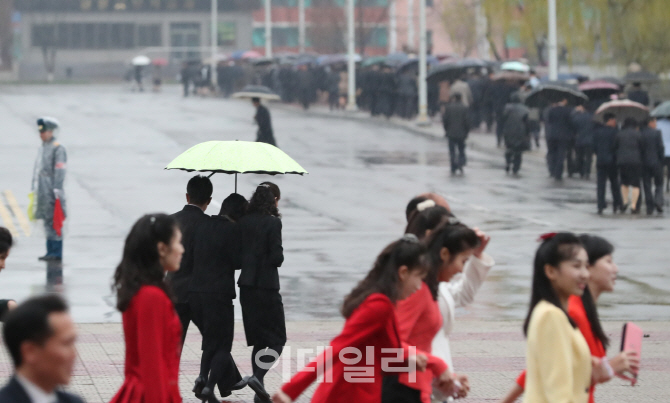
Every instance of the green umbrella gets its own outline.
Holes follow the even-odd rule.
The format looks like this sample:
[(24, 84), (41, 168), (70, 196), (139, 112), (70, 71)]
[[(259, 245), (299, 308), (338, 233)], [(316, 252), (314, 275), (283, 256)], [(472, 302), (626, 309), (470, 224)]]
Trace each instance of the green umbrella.
[(203, 172), (220, 173), (235, 174), (235, 189), (237, 192), (237, 174), (249, 173), (274, 175), (279, 174), (296, 174), (303, 175), (308, 173), (295, 161), (280, 149), (270, 144), (259, 142), (235, 141), (209, 141), (195, 145), (180, 155), (166, 166), (165, 170), (177, 169), (190, 172), (194, 171)]

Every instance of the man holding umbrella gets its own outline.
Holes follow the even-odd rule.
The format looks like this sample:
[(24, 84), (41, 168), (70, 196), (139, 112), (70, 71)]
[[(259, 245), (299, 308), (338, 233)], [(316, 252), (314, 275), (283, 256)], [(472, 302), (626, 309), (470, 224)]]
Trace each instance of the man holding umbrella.
[(254, 97), (252, 100), (252, 104), (256, 107), (257, 111), (254, 118), (258, 126), (257, 137), (256, 141), (270, 144), (276, 147), (276, 142), (273, 134), (273, 130), (271, 120), (270, 112), (265, 106), (261, 104), (260, 98)]
[(45, 117), (37, 120), (38, 129), (42, 142), (35, 165), (32, 186), (33, 191), (36, 195), (36, 207), (34, 215), (34, 219), (43, 219), (46, 236), (47, 253), (38, 259), (44, 261), (62, 261), (62, 225), (65, 218), (65, 196), (63, 190), (66, 168), (67, 156), (65, 148), (54, 138), (54, 131), (59, 127), (55, 119)]

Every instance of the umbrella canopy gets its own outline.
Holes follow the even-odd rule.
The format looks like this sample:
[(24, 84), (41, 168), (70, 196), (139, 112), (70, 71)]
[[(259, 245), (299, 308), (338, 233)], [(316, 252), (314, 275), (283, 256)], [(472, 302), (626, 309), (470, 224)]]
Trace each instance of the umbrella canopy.
[(530, 75), (528, 73), (517, 71), (513, 71), (509, 70), (509, 71), (504, 70), (498, 72), (493, 75), (492, 79), (495, 80), (521, 81), (527, 81), (530, 79)]
[[(558, 82), (563, 82), (572, 84), (576, 84), (584, 82), (589, 80), (588, 76), (577, 73), (562, 73), (558, 75)], [(539, 79), (543, 82), (550, 82), (549, 76), (544, 76)]]
[(506, 62), (501, 64), (500, 68), (501, 70), (512, 71), (520, 72), (525, 73), (529, 73), (530, 71), (530, 66), (524, 63), (517, 61), (509, 61), (511, 62)]
[(152, 64), (155, 66), (167, 66), (169, 63), (167, 59), (165, 58), (156, 58), (152, 60)]
[(670, 118), (670, 101), (665, 101), (658, 106), (651, 112), (651, 116), (657, 118)]
[(588, 97), (583, 93), (571, 85), (559, 82), (551, 82), (541, 84), (530, 92), (524, 103), (530, 107), (543, 108), (560, 101), (567, 99), (569, 105), (580, 105), (588, 101)]
[[(413, 58), (406, 61), (397, 68), (397, 74), (403, 74), (411, 72), (418, 74), (419, 61), (417, 58)], [(428, 54), (427, 59), (427, 67), (431, 68), (436, 65), (439, 64), (439, 60), (434, 56)]]
[(277, 174), (296, 174), (303, 175), (309, 173), (280, 149), (270, 144), (259, 142), (235, 141), (209, 141), (195, 145), (177, 157), (164, 168), (168, 170), (177, 169), (177, 170), (233, 174), (243, 174), (247, 173), (276, 175)]
[(144, 55), (140, 55), (135, 57), (134, 57), (131, 62), (133, 66), (147, 66), (151, 64), (151, 59), (148, 57)]
[(649, 109), (645, 106), (636, 102), (628, 100), (615, 100), (613, 101), (607, 102), (601, 105), (595, 113), (594, 120), (603, 123), (603, 118), (606, 113), (613, 113), (616, 117), (618, 121), (623, 121), (627, 118), (633, 118), (639, 122), (643, 121), (649, 117)]
[(409, 56), (405, 53), (401, 52), (396, 52), (398, 53), (393, 53), (388, 55), (385, 60), (386, 64), (392, 67), (398, 67), (409, 60)]
[(427, 79), (434, 82), (447, 80), (452, 81), (458, 79), (470, 69), (476, 69), (489, 68), (489, 64), (485, 61), (478, 59), (462, 59), (459, 60), (443, 62), (433, 67), (430, 72)]
[(660, 81), (659, 77), (655, 74), (648, 71), (638, 71), (629, 73), (624, 76), (624, 81), (627, 83), (633, 83), (638, 82), (644, 84), (648, 84), (655, 83)]
[(615, 77), (609, 76), (604, 76), (606, 77), (601, 77), (596, 80), (597, 81), (604, 81), (617, 85), (621, 88), (623, 88), (624, 87), (626, 83), (623, 79)]
[(375, 65), (380, 65), (384, 63), (386, 59), (385, 57), (381, 56), (375, 56), (377, 57), (372, 57), (364, 59), (362, 63), (362, 67), (369, 67)]
[(247, 85), (239, 92), (234, 93), (233, 96), (234, 98), (243, 99), (248, 99), (257, 98), (266, 100), (271, 101), (277, 101), (281, 99), (280, 96), (275, 93), (269, 88), (264, 86), (258, 85)]
[(620, 90), (620, 87), (616, 84), (607, 81), (601, 80), (593, 80), (582, 83), (578, 86), (579, 90), (586, 94), (590, 99), (595, 99), (610, 98), (613, 94), (617, 94)]
[(255, 51), (251, 50), (250, 51), (244, 52), (241, 57), (241, 59), (247, 60), (250, 59), (254, 59), (261, 58), (264, 56), (263, 55)]
[(260, 57), (262, 58), (254, 59), (251, 62), (253, 65), (258, 67), (271, 65), (276, 61), (272, 58)]

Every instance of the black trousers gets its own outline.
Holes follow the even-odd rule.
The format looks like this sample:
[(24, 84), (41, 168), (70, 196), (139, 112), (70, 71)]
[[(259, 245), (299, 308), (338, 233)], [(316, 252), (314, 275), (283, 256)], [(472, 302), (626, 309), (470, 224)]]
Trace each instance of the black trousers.
[(547, 140), (547, 145), (548, 149), (547, 154), (547, 162), (549, 171), (551, 176), (556, 179), (562, 179), (566, 159), (569, 147), (569, 142), (560, 140), (550, 139), (552, 140)]
[(178, 316), (181, 323), (182, 329), (182, 338), (181, 342), (183, 346), (189, 325), (191, 321), (191, 315), (190, 306), (187, 300), (186, 302), (177, 302), (175, 305), (175, 310)]
[[(663, 198), (663, 180), (664, 178), (663, 165), (652, 167), (643, 166), (643, 171), (642, 182), (644, 190), (644, 194), (647, 210), (647, 212), (653, 212), (656, 206), (662, 209), (664, 201)], [(652, 192), (652, 181), (654, 188)]]
[(576, 165), (579, 173), (582, 178), (588, 177), (590, 176), (593, 157), (593, 150), (592, 146), (588, 145), (581, 145), (576, 147)]
[(597, 166), (597, 200), (598, 210), (604, 210), (607, 206), (606, 197), (606, 188), (607, 182), (609, 179), (611, 189), (614, 211), (618, 210), (623, 204), (617, 168), (615, 165), (610, 165), (606, 166)]
[(450, 154), (451, 172), (454, 173), (459, 169), (466, 165), (467, 161), (465, 150), (465, 140), (460, 140), (448, 139), (449, 149)]
[(514, 174), (518, 173), (520, 169), (522, 162), (522, 158), (523, 150), (519, 148), (508, 148), (505, 153), (505, 155), (507, 170), (509, 170), (510, 165)]
[(400, 383), (397, 376), (386, 376), (383, 380), (381, 403), (421, 403), (421, 390), (414, 389)]

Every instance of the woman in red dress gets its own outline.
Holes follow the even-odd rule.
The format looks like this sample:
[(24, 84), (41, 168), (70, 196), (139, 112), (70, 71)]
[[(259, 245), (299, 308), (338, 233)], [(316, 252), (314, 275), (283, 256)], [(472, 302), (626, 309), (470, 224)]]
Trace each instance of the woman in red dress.
[[(588, 284), (581, 297), (573, 295), (568, 299), (568, 315), (575, 323), (584, 337), (588, 345), (592, 356), (602, 361), (606, 369), (609, 367), (611, 371), (610, 376), (600, 380), (607, 381), (615, 374), (619, 376), (636, 371), (639, 365), (639, 358), (635, 352), (629, 351), (624, 351), (608, 361), (606, 355), (606, 350), (609, 344), (609, 340), (601, 325), (595, 304), (603, 292), (613, 292), (618, 271), (612, 256), (614, 249), (613, 245), (602, 237), (583, 234), (579, 238), (588, 255), (588, 267), (590, 274)], [(501, 403), (513, 403), (524, 391), (526, 372), (524, 370), (517, 379), (516, 383)], [(595, 382), (589, 390), (589, 403), (594, 403)]]
[[(403, 349), (398, 333), (394, 310), (396, 301), (406, 298), (420, 289), (427, 270), (423, 262), (425, 249), (416, 236), (408, 235), (387, 246), (378, 257), (371, 271), (345, 299), (342, 310), (346, 320), (343, 331), (331, 341), (330, 348), (300, 371), (273, 396), (273, 403), (291, 403), (321, 375), (325, 375), (323, 381), (316, 390), (310, 402), (315, 403), (381, 402), (382, 378), (385, 372), (398, 371), (411, 371), (415, 366), (422, 370), (426, 367), (426, 355), (412, 356), (408, 349)], [(396, 365), (406, 368), (390, 368)], [(392, 357), (396, 364), (391, 364)], [(393, 349), (392, 353), (385, 349)]]
[(181, 326), (168, 290), (164, 282), (165, 273), (178, 270), (184, 249), (181, 243), (181, 233), (174, 218), (164, 214), (155, 214), (142, 217), (135, 224), (126, 239), (122, 260), (115, 272), (113, 288), (117, 294), (117, 307), (122, 313), (126, 349), (125, 358), (125, 381), (110, 403), (178, 403), (182, 401), (178, 386), (178, 378), (181, 337)]

